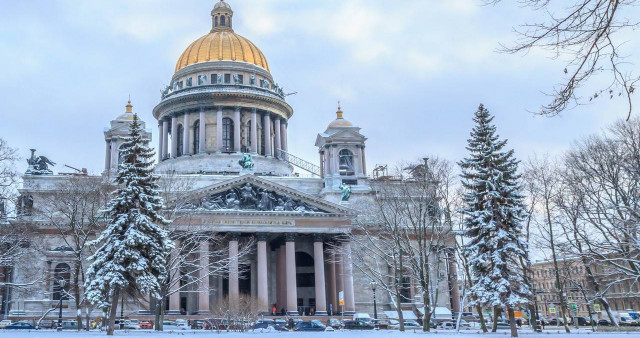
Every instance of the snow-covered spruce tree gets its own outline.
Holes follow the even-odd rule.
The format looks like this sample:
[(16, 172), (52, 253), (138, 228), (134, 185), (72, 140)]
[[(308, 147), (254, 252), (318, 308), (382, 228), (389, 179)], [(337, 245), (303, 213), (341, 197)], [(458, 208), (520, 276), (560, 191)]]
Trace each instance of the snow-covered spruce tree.
[(149, 294), (156, 297), (160, 289), (161, 281), (167, 277), (166, 258), (173, 247), (173, 243), (161, 226), (170, 224), (160, 213), (163, 202), (160, 196), (157, 182), (158, 176), (152, 174), (154, 151), (148, 147), (148, 140), (143, 139), (143, 131), (135, 113), (130, 128), (130, 134), (122, 145), (123, 162), (119, 167), (119, 171), (115, 182), (118, 187), (104, 212), (108, 222), (107, 227), (92, 244), (99, 247), (90, 259), (92, 263), (87, 272), (86, 282), (87, 296), (88, 300), (99, 308), (105, 309), (109, 308), (107, 335), (113, 335), (114, 323), (118, 301), (123, 292)]
[(464, 216), (464, 235), (468, 240), (463, 249), (470, 260), (471, 272), (476, 283), (472, 286), (470, 292), (475, 303), (479, 303), (486, 306), (506, 308), (511, 321), (511, 332), (513, 337), (517, 337), (514, 315), (514, 308), (527, 303), (531, 292), (523, 280), (523, 271), (519, 262), (520, 257), (526, 258), (528, 254), (527, 242), (522, 241), (522, 222), (526, 214), (519, 184), (520, 176), (517, 172), (519, 162), (513, 156), (513, 150), (504, 151), (507, 140), (500, 140), (492, 123), (493, 118), (484, 106), (480, 105), (473, 119), (475, 123), (467, 148), (471, 155), (459, 163), (462, 170), (462, 183), (465, 189), (463, 210)]

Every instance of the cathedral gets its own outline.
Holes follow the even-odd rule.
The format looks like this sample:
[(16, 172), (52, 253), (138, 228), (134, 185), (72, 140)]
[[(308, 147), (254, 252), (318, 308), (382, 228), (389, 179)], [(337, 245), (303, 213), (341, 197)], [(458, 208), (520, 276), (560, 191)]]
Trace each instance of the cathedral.
[[(146, 134), (158, 156), (155, 170), (161, 181), (180, 179), (189, 183), (187, 188), (176, 187), (164, 201), (176, 216), (170, 227), (175, 231), (197, 229), (224, 237), (229, 262), (224, 274), (208, 274), (209, 244), (204, 237), (198, 248), (201, 278), (188, 288), (181, 288), (181, 283), (174, 283), (164, 308), (168, 316), (192, 318), (210, 318), (217, 304), (224, 299), (234, 308), (244, 296), (254, 301), (261, 314), (316, 315), (363, 312), (373, 314), (373, 293), (370, 279), (360, 272), (352, 258), (350, 236), (359, 213), (357, 206), (376, 201), (366, 163), (367, 139), (358, 126), (346, 119), (339, 106), (335, 114), (327, 115), (327, 127), (320, 130), (315, 139), (318, 155), (313, 163), (289, 153), (288, 123), (294, 116), (294, 109), (286, 101), (286, 95), (275, 80), (266, 57), (256, 45), (234, 31), (234, 12), (228, 3), (223, 0), (216, 3), (211, 13), (211, 29), (187, 47), (177, 61), (170, 85), (163, 89), (160, 101), (153, 110), (154, 123), (142, 121), (147, 127), (158, 127), (158, 140), (152, 140), (150, 131)], [(64, 317), (76, 317), (76, 303), (61, 293), (60, 279), (73, 279), (75, 272), (70, 268), (74, 253), (47, 221), (28, 211), (44, 201), (43, 196), (54, 193), (60, 183), (74, 176), (48, 172), (45, 165), (40, 169), (32, 155), (29, 171), (24, 175), (20, 201), (22, 214), (14, 220), (15, 225), (33, 225), (34, 256), (27, 262), (14, 265), (7, 277), (15, 283), (31, 281), (34, 274), (39, 275), (36, 290), (3, 289), (2, 310), (12, 318), (39, 318), (61, 301)], [(82, 174), (84, 178), (102, 184), (114, 176), (121, 161), (120, 148), (134, 118), (133, 107), (130, 101), (123, 112), (104, 131), (104, 172), (97, 176)], [(438, 305), (458, 312), (459, 298), (455, 265), (446, 264), (438, 288), (445, 297), (439, 297)], [(398, 306), (411, 310), (422, 308), (420, 290), (409, 281), (407, 303), (396, 304), (388, 293), (377, 292), (378, 312), (393, 310)], [(125, 300), (125, 315), (131, 318), (149, 316), (156, 307), (150, 299), (138, 301)], [(241, 260), (237, 254), (245, 242), (253, 246)], [(177, 275), (186, 273), (176, 267), (171, 272)], [(310, 138), (293, 140), (297, 142), (313, 142)], [(294, 174), (295, 167), (306, 175)]]

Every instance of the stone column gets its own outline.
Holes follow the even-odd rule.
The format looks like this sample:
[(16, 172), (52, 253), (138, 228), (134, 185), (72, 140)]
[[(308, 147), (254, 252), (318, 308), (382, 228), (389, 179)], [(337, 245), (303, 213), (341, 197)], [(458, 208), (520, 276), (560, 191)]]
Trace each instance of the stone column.
[(365, 149), (364, 145), (361, 149), (362, 156), (361, 157), (363, 172), (366, 177), (367, 174), (366, 162), (365, 153)]
[(323, 172), (325, 178), (326, 177), (331, 175), (331, 166), (329, 152), (330, 154), (330, 149), (327, 147), (325, 147), (324, 150), (324, 166), (325, 172)]
[(280, 276), (281, 270), (281, 248), (282, 247), (278, 246), (275, 251), (275, 291), (276, 291), (275, 295), (277, 312), (279, 312), (282, 306), (282, 302), (281, 299), (282, 293), (281, 289), (282, 283)]
[(174, 283), (170, 284), (169, 307), (168, 315), (180, 315), (180, 280), (181, 278), (179, 266), (180, 266), (179, 257), (179, 253), (180, 243), (176, 241), (175, 245), (176, 247), (171, 254), (171, 260), (173, 264), (170, 271), (171, 276), (170, 280)]
[(222, 108), (223, 107), (219, 106), (218, 107), (216, 118), (216, 149), (218, 153), (221, 153), (223, 149), (222, 138)]
[(111, 153), (110, 157), (111, 163), (110, 169), (113, 170), (117, 171), (118, 169), (119, 151), (117, 143), (117, 138), (113, 137), (110, 142)]
[(207, 238), (200, 243), (199, 252), (200, 278), (200, 289), (198, 295), (198, 315), (204, 315), (209, 314), (210, 310), (209, 299), (210, 292), (209, 277), (209, 267), (210, 263), (209, 248), (209, 243)]
[(345, 314), (351, 314), (355, 313), (355, 301), (353, 283), (352, 264), (351, 247), (351, 243), (347, 241), (343, 243), (343, 267), (344, 275), (343, 279), (344, 283), (344, 292), (345, 310)]
[(364, 166), (363, 155), (364, 155), (363, 148), (362, 146), (358, 146), (358, 161), (355, 162), (359, 165), (359, 169), (356, 173), (356, 175), (364, 175), (366, 174), (363, 164)]
[(330, 259), (331, 261), (329, 267), (329, 296), (330, 304), (332, 304), (332, 315), (339, 311), (338, 303), (337, 299), (336, 280), (337, 276), (336, 275), (336, 255), (332, 252), (330, 255)]
[(297, 290), (296, 273), (295, 250), (295, 233), (286, 233), (285, 236), (286, 245), (285, 243), (286, 251), (286, 277), (287, 299), (287, 313), (290, 315), (298, 315), (297, 302)]
[(251, 112), (251, 133), (250, 137), (251, 149), (251, 153), (253, 154), (257, 154), (258, 150), (258, 146), (257, 125), (257, 111), (254, 107)]
[(271, 145), (271, 123), (270, 112), (265, 112), (264, 117), (263, 127), (264, 137), (265, 135), (264, 140), (265, 156), (268, 157), (272, 156)]
[(275, 154), (274, 152), (275, 157), (279, 158), (280, 156), (279, 152), (282, 148), (281, 143), (281, 129), (280, 118), (276, 117), (274, 121), (274, 128), (275, 138), (274, 142), (275, 146)]
[(162, 148), (161, 150), (162, 154), (162, 158), (163, 160), (167, 158), (168, 154), (168, 139), (169, 125), (169, 121), (165, 119), (162, 122), (163, 129), (162, 140)]
[(319, 152), (320, 162), (320, 174), (321, 178), (324, 178), (324, 173), (325, 169), (324, 164), (324, 151), (320, 150)]
[(333, 175), (336, 176), (340, 176), (339, 157), (339, 153), (337, 149), (337, 146), (333, 145), (335, 146), (332, 146), (332, 153), (333, 171)]
[(326, 298), (325, 280), (324, 267), (324, 260), (323, 239), (322, 235), (318, 234), (314, 238), (314, 263), (315, 285), (316, 315), (327, 315)]
[(183, 148), (182, 150), (183, 156), (190, 155), (190, 115), (188, 112), (184, 114), (183, 129)]
[(257, 252), (257, 276), (258, 310), (260, 314), (262, 312), (267, 313), (269, 312), (268, 295), (268, 286), (267, 263), (267, 244), (266, 246), (267, 235), (263, 233), (258, 233)]
[(235, 107), (234, 116), (234, 151), (237, 153), (242, 151), (241, 146), (241, 120), (240, 107)]
[(283, 120), (281, 124), (281, 140), (282, 150), (287, 151), (288, 151), (287, 129), (287, 121)]
[(159, 164), (162, 160), (163, 138), (163, 123), (160, 121), (158, 125), (158, 131), (159, 129), (158, 138), (159, 141), (157, 150), (158, 162)]
[(171, 155), (172, 159), (177, 157), (178, 139), (177, 135), (178, 127), (178, 121), (176, 116), (171, 117)]
[[(204, 108), (200, 108), (199, 119), (199, 146), (198, 153), (205, 153), (206, 151), (206, 116)], [(196, 151), (194, 148), (194, 152)]]
[(354, 155), (353, 162), (354, 176), (358, 177), (361, 173), (361, 148), (358, 146), (356, 146), (356, 150), (357, 149)]
[(106, 147), (105, 158), (105, 171), (107, 171), (110, 169), (111, 159), (111, 153), (110, 144), (108, 140), (105, 140)]
[(238, 250), (238, 243), (239, 235), (235, 233), (231, 233), (229, 239), (229, 256), (230, 260), (229, 265), (228, 288), (229, 305), (232, 310), (239, 310), (239, 273)]

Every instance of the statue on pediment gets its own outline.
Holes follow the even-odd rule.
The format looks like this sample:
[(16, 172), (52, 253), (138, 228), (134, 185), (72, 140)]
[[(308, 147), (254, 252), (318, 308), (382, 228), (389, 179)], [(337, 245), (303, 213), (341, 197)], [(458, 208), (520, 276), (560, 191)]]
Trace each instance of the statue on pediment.
[(254, 164), (254, 162), (250, 154), (248, 153), (243, 153), (242, 157), (239, 161), (239, 163), (242, 168), (242, 169), (249, 170), (253, 170)]
[(349, 200), (351, 196), (351, 187), (343, 182), (339, 187), (342, 192), (341, 199), (341, 201), (345, 202), (349, 201)]
[(30, 149), (31, 153), (31, 157), (27, 161), (29, 166), (25, 174), (32, 175), (51, 175), (54, 173), (49, 169), (49, 165), (53, 166), (56, 164), (44, 156), (35, 156), (36, 149)]

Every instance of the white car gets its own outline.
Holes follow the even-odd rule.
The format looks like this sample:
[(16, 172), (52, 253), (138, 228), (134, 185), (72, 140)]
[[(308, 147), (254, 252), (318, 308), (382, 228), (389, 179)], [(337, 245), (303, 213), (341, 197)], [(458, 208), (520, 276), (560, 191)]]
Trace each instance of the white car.
[(164, 331), (181, 330), (185, 330), (189, 329), (188, 324), (185, 322), (171, 321), (163, 321), (163, 329)]
[(11, 320), (3, 320), (1, 321), (0, 322), (0, 328), (4, 329), (7, 326), (12, 324)]
[[(416, 321), (414, 320), (405, 320), (404, 323), (404, 328), (405, 330), (414, 329), (419, 329), (423, 327)], [(398, 329), (400, 328), (400, 324), (398, 320), (390, 320), (389, 323), (390, 323), (389, 328), (394, 329)]]

